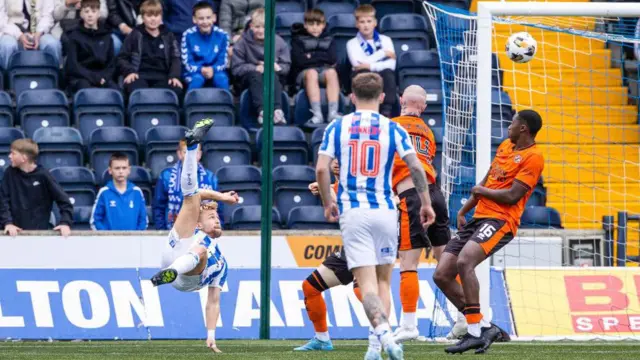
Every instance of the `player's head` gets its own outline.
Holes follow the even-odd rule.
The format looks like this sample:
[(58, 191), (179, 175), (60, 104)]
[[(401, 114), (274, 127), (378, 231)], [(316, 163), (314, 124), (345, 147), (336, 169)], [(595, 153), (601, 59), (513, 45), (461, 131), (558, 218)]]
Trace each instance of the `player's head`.
[(508, 129), (509, 138), (514, 145), (519, 140), (521, 136), (530, 136), (533, 140), (542, 126), (542, 120), (540, 115), (536, 111), (529, 109), (525, 110), (522, 110), (515, 114), (511, 124)]
[(140, 7), (140, 12), (142, 19), (144, 25), (147, 30), (156, 30), (162, 23), (162, 15), (163, 9), (161, 0), (145, 0)]
[(352, 81), (352, 91), (351, 98), (352, 102), (358, 110), (358, 105), (367, 104), (378, 104), (378, 105), (384, 101), (383, 84), (382, 77), (378, 74), (369, 72), (367, 73), (362, 73), (355, 76)]
[(356, 19), (356, 26), (361, 35), (366, 38), (370, 38), (372, 36), (377, 25), (376, 14), (376, 10), (372, 5), (368, 4), (364, 4), (357, 7), (354, 12), (354, 15)]
[(216, 20), (216, 14), (214, 13), (212, 4), (207, 1), (199, 1), (194, 5), (192, 10), (193, 22), (198, 28), (201, 33), (207, 34), (211, 33), (214, 24)]
[(257, 8), (251, 13), (250, 20), (250, 28), (256, 41), (260, 42), (264, 41), (265, 35), (265, 8)]
[(427, 106), (427, 94), (425, 90), (421, 87), (417, 85), (409, 85), (404, 91), (400, 99), (400, 102), (402, 110), (402, 115), (407, 115), (412, 114), (416, 116), (420, 116)]
[(214, 201), (210, 201), (201, 203), (199, 219), (197, 227), (211, 238), (217, 238), (222, 235), (222, 231), (219, 217), (218, 212), (218, 204)]
[(39, 153), (39, 149), (37, 144), (31, 139), (19, 139), (14, 141), (11, 145), (10, 151), (9, 158), (11, 162), (11, 166), (15, 168), (19, 167), (25, 164), (34, 164), (36, 161)]
[[(180, 140), (176, 153), (177, 152), (178, 159), (181, 161), (183, 160), (186, 154), (187, 150), (186, 142), (185, 138)], [(197, 156), (197, 161), (200, 162), (202, 155), (202, 149), (200, 144), (198, 145)]]
[(109, 166), (108, 171), (111, 176), (116, 183), (121, 183), (126, 182), (130, 174), (131, 168), (128, 156), (121, 152), (116, 152), (111, 155), (109, 162)]
[(337, 159), (333, 159), (331, 163), (331, 170), (334, 176), (338, 177), (339, 175), (340, 168), (339, 163)]

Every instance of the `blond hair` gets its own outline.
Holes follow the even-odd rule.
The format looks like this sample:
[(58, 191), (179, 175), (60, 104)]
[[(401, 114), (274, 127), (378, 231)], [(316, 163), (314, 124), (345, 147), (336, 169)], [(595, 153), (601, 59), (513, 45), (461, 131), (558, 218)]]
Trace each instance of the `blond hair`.
[(252, 12), (250, 17), (251, 19), (251, 23), (256, 26), (265, 24), (265, 9), (261, 7), (256, 9)]
[(161, 15), (163, 10), (161, 1), (157, 0), (145, 0), (140, 6), (140, 14), (144, 16), (145, 15), (154, 16)]
[(26, 156), (30, 162), (34, 163), (37, 158), (39, 153), (39, 149), (37, 143), (31, 139), (16, 139), (11, 145), (11, 149), (21, 154)]
[(209, 210), (213, 210), (217, 211), (218, 209), (218, 205), (216, 201), (207, 201), (209, 202), (202, 203), (200, 207), (200, 210), (201, 212)]
[(366, 16), (371, 16), (375, 17), (376, 13), (375, 9), (372, 5), (368, 4), (364, 4), (357, 7), (354, 12), (354, 15), (357, 21), (359, 17)]

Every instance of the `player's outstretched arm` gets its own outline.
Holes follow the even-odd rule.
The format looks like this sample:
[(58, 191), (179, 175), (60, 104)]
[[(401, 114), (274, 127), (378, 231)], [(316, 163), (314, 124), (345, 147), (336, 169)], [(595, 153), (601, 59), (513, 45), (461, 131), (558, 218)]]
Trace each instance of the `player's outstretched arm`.
[(235, 204), (239, 201), (239, 196), (233, 191), (222, 193), (214, 190), (204, 189), (200, 189), (199, 192), (201, 200), (211, 200), (219, 202), (223, 202), (229, 204)]
[(208, 293), (206, 307), (206, 325), (208, 334), (206, 343), (209, 348), (213, 351), (217, 353), (221, 352), (217, 347), (215, 339), (215, 332), (218, 319), (220, 312), (220, 295), (221, 289), (217, 287), (208, 287)]
[(431, 204), (430, 196), (428, 190), (428, 182), (422, 165), (415, 152), (411, 152), (404, 156), (402, 159), (406, 164), (409, 169), (414, 186), (420, 197), (422, 205), (420, 210), (422, 219), (424, 225), (430, 225), (435, 219), (435, 214)]

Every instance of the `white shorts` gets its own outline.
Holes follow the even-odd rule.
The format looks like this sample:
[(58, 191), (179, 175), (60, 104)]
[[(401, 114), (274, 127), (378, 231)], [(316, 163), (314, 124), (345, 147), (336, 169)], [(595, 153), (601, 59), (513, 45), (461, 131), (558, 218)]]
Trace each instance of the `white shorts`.
[(358, 267), (391, 264), (396, 261), (398, 245), (397, 212), (395, 209), (364, 209), (356, 208), (345, 211), (340, 217), (340, 227), (349, 270)]

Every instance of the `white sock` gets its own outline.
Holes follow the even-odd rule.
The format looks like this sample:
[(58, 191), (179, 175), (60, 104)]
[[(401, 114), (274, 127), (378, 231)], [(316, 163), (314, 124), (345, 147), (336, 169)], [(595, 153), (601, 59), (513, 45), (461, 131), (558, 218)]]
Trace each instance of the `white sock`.
[(198, 189), (198, 172), (197, 153), (197, 149), (198, 145), (197, 144), (187, 148), (187, 152), (183, 161), (180, 179), (181, 189), (183, 196), (190, 196), (196, 193)]
[(417, 327), (416, 322), (416, 313), (404, 313), (403, 311), (402, 316), (401, 327), (407, 329), (412, 329)]
[(323, 341), (325, 342), (330, 341), (330, 337), (328, 332), (316, 332), (316, 334), (315, 336), (318, 340)]
[(184, 274), (191, 271), (196, 268), (198, 264), (200, 259), (198, 254), (191, 252), (189, 252), (177, 258), (169, 267), (170, 268), (176, 270), (180, 274)]
[(489, 322), (483, 317), (480, 322), (481, 329), (482, 328), (487, 328), (491, 327), (491, 323)]
[(457, 317), (457, 322), (466, 323), (466, 318), (463, 312), (461, 311), (459, 311)]
[(372, 326), (370, 326), (369, 329), (369, 348), (379, 352), (380, 351), (382, 346), (379, 339), (378, 339)]
[(374, 331), (376, 336), (377, 336), (384, 349), (385, 349), (390, 345), (395, 344), (395, 343), (390, 327), (388, 323), (384, 323), (377, 326)]
[(480, 337), (481, 333), (481, 328), (480, 323), (475, 323), (477, 324), (469, 324), (468, 327), (468, 333), (475, 337)]

